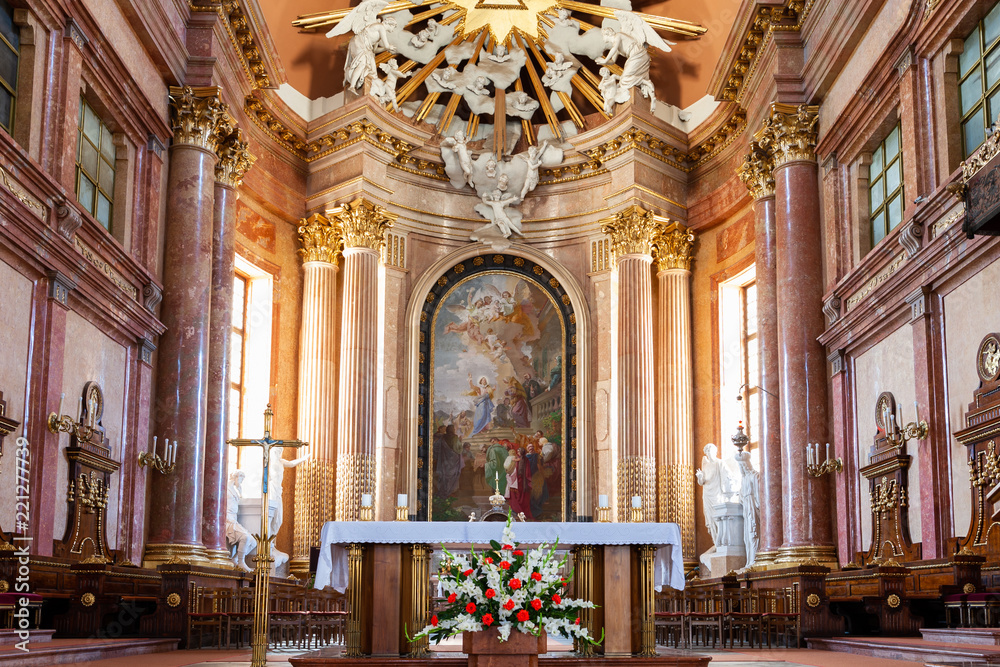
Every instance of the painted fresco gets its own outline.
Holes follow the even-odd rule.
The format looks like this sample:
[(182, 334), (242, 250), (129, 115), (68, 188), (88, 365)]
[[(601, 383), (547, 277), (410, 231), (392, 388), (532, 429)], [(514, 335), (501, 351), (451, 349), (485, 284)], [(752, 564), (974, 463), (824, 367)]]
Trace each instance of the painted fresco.
[(566, 332), (561, 313), (540, 286), (522, 275), (499, 271), (477, 274), (457, 284), (441, 301), (434, 318), (431, 362), (432, 372), (431, 520), (465, 520), (472, 511), (481, 516), (490, 506), (488, 497), (498, 489), (514, 513), (523, 512), (527, 521), (564, 521), (563, 445), (565, 440), (562, 371)]

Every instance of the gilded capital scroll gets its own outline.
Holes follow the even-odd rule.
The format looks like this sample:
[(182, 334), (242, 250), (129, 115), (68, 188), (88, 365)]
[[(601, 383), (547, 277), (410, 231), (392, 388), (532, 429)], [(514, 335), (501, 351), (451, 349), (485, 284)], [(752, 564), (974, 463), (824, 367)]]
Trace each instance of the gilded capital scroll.
[(770, 118), (765, 119), (763, 128), (755, 134), (754, 138), (762, 149), (773, 154), (774, 169), (794, 161), (814, 161), (816, 157), (815, 151), (818, 135), (819, 106), (811, 105), (790, 105), (772, 102)]
[(170, 104), (170, 119), (175, 144), (196, 146), (215, 151), (223, 139), (234, 130), (228, 114), (228, 106), (221, 101), (220, 90), (216, 87), (193, 88), (188, 86), (176, 87), (169, 88)]
[(217, 182), (234, 188), (241, 186), (244, 175), (252, 166), (257, 159), (249, 152), (247, 142), (243, 140), (242, 132), (237, 128), (221, 141), (217, 150), (219, 158), (215, 168), (215, 177)]
[(304, 262), (326, 262), (336, 265), (338, 261), (338, 253), (341, 249), (343, 241), (340, 225), (338, 220), (333, 221), (318, 213), (300, 221), (298, 229), (298, 237), (303, 247), (297, 251), (302, 258)]
[(695, 239), (695, 234), (678, 222), (664, 224), (659, 224), (653, 239), (653, 254), (656, 259), (659, 271), (674, 269), (690, 270)]
[(360, 197), (352, 202), (344, 204), (339, 208), (328, 211), (338, 222), (343, 234), (343, 244), (345, 248), (366, 248), (380, 253), (385, 240), (385, 230), (393, 225), (398, 215), (388, 212), (384, 207), (372, 203)]
[(745, 156), (743, 164), (737, 169), (738, 175), (756, 201), (767, 197), (775, 196), (775, 184), (773, 172), (774, 168), (774, 161), (772, 155), (767, 151), (763, 149), (758, 141), (752, 140), (749, 146), (749, 153)]
[(617, 257), (630, 254), (651, 255), (653, 251), (653, 244), (657, 231), (658, 223), (653, 213), (638, 206), (633, 205), (602, 221), (602, 232), (610, 237), (613, 254)]

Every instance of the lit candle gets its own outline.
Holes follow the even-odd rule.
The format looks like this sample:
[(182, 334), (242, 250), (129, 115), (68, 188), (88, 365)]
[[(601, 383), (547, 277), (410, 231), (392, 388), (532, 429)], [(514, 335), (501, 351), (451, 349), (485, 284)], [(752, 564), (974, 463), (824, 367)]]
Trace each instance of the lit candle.
[(631, 500), (631, 504), (632, 508), (636, 508), (637, 509), (642, 507), (642, 496), (632, 496)]
[(599, 502), (598, 504), (599, 508), (605, 508), (609, 507), (608, 502), (608, 496), (605, 494), (600, 494), (599, 497)]
[(361, 496), (361, 507), (372, 507), (372, 494), (363, 493)]
[(404, 507), (408, 506), (407, 498), (407, 494), (397, 494), (397, 507)]

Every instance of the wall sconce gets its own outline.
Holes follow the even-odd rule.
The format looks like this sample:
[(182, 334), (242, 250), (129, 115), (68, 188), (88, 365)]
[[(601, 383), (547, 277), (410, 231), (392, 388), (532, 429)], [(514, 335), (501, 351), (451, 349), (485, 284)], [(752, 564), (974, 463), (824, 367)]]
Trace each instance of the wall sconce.
[(396, 521), (408, 521), (408, 502), (406, 494), (397, 494)]
[(599, 495), (597, 511), (597, 522), (604, 523), (610, 522), (610, 508), (607, 495), (602, 494)]
[(919, 407), (917, 401), (914, 402), (915, 412), (915, 420), (900, 427), (898, 424), (902, 421), (902, 412), (900, 407), (899, 411), (900, 417), (898, 423), (895, 412), (890, 412), (889, 417), (889, 422), (886, 429), (886, 440), (888, 444), (894, 447), (902, 447), (908, 440), (923, 440), (927, 438), (929, 429), (929, 425), (926, 421), (919, 418)]
[(63, 393), (60, 400), (60, 404), (58, 412), (50, 413), (47, 420), (47, 427), (50, 432), (54, 434), (65, 432), (77, 437), (80, 440), (89, 442), (92, 438), (96, 431), (94, 422), (87, 424), (82, 421), (83, 409), (83, 397), (80, 397), (78, 413), (81, 417), (81, 421), (77, 421), (68, 415), (62, 414), (63, 404), (65, 393)]
[(138, 455), (138, 463), (139, 467), (149, 466), (156, 470), (162, 474), (169, 474), (173, 472), (175, 468), (177, 449), (177, 441), (175, 441), (172, 446), (169, 439), (165, 439), (164, 457), (162, 458), (156, 453), (157, 445), (157, 437), (154, 435), (152, 452), (140, 452)]
[(373, 498), (371, 493), (361, 493), (361, 506), (359, 512), (359, 520), (364, 521), (374, 521), (373, 502)]
[(820, 443), (807, 444), (806, 457), (806, 465), (808, 474), (814, 477), (820, 477), (825, 474), (836, 472), (842, 472), (843, 468), (843, 463), (841, 458), (830, 459), (830, 444), (826, 442), (826, 457), (822, 464), (819, 460), (820, 452)]

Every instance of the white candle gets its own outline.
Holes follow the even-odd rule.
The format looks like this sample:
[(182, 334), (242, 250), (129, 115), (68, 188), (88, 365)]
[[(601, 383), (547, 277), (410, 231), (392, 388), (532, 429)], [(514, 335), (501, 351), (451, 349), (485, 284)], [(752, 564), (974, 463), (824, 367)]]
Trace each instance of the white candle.
[(919, 413), (919, 408), (918, 403), (915, 399), (914, 403), (915, 411), (915, 422), (918, 426), (920, 422)]
[(408, 506), (407, 498), (407, 494), (397, 494), (397, 507), (404, 507)]
[(632, 496), (631, 500), (631, 504), (632, 508), (637, 508), (637, 509), (642, 507), (642, 496)]
[(153, 447), (152, 451), (155, 457), (156, 452), (157, 442), (157, 436), (154, 436)]
[(812, 464), (812, 447), (811, 443), (807, 443), (806, 454), (806, 460), (807, 466)]
[(830, 443), (826, 443), (826, 460), (829, 461), (830, 459)]
[(361, 507), (372, 507), (372, 495), (365, 493), (361, 495)]
[(600, 494), (599, 497), (599, 502), (598, 504), (599, 508), (605, 508), (609, 507), (608, 502), (608, 496), (605, 494)]
[(65, 396), (65, 392), (61, 393), (59, 408), (57, 415), (61, 418), (63, 411), (63, 405)]
[(170, 463), (171, 450), (169, 438), (165, 438), (165, 446), (164, 455), (163, 459), (166, 464)]
[(78, 401), (78, 419), (82, 419), (83, 414), (82, 407), (83, 400), (82, 396), (81, 396)]
[(172, 465), (176, 462), (176, 458), (178, 447), (178, 442), (175, 440), (172, 446), (170, 457), (170, 464)]

